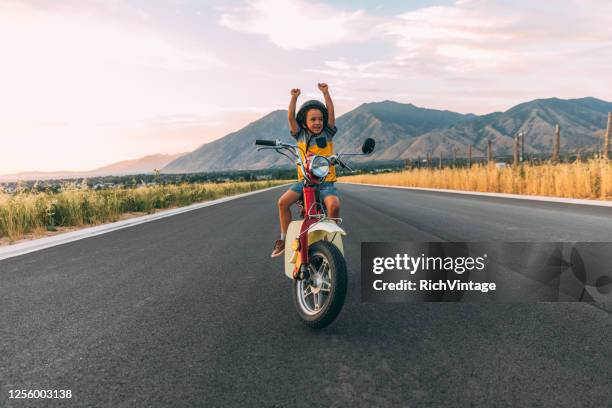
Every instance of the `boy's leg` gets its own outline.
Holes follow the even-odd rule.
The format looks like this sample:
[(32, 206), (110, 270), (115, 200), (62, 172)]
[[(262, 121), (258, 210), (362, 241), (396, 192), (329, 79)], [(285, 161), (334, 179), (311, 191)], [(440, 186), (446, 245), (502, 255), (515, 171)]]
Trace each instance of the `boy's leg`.
[(324, 183), (320, 191), (321, 197), (327, 209), (327, 213), (328, 217), (333, 218), (339, 218), (340, 205), (340, 201), (337, 195), (337, 192), (335, 188), (334, 183)]
[(298, 201), (301, 193), (296, 192), (301, 187), (301, 183), (296, 183), (280, 197), (278, 201), (281, 235), (280, 239), (275, 241), (274, 247), (272, 252), (271, 257), (276, 257), (283, 254), (285, 245), (285, 235), (288, 229), (288, 227), (292, 219), (291, 210), (291, 206)]
[(328, 215), (331, 218), (339, 218), (340, 205), (340, 201), (338, 197), (334, 195), (329, 195), (324, 198), (324, 203), (327, 209)]
[(298, 193), (290, 189), (283, 194), (279, 199), (278, 203), (281, 233), (283, 235), (283, 239), (287, 231), (290, 223), (292, 221), (291, 206), (297, 202), (300, 196)]

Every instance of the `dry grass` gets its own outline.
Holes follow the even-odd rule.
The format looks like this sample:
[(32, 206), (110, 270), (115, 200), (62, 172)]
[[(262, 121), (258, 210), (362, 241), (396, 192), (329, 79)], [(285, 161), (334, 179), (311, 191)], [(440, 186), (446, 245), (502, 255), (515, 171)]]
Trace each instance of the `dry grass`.
[(413, 169), (395, 173), (359, 175), (343, 177), (338, 181), (375, 184), (460, 190), (560, 197), (611, 200), (612, 196), (612, 162), (601, 160), (591, 160), (587, 162), (577, 162), (569, 164), (562, 164), (524, 165), (515, 167), (497, 168), (493, 165), (474, 165), (470, 168)]
[(13, 195), (0, 193), (0, 238), (12, 242), (30, 235), (40, 235), (48, 231), (64, 230), (70, 227), (78, 227), (116, 221), (122, 218), (125, 213), (151, 213), (158, 209), (177, 207), (274, 186), (287, 183), (287, 181), (261, 181), (255, 182), (221, 183), (206, 183), (153, 186), (134, 189), (116, 189), (97, 191), (68, 188), (58, 194), (40, 193), (20, 193)]

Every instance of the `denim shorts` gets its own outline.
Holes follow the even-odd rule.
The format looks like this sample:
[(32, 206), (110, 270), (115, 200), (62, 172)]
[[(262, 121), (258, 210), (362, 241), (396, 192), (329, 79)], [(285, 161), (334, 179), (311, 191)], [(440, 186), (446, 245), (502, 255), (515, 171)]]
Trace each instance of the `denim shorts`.
[[(329, 196), (337, 196), (337, 192), (335, 187), (334, 182), (322, 182), (319, 188), (319, 192), (321, 200), (323, 201)], [(299, 181), (290, 186), (290, 190), (302, 195), (303, 191), (303, 181)]]

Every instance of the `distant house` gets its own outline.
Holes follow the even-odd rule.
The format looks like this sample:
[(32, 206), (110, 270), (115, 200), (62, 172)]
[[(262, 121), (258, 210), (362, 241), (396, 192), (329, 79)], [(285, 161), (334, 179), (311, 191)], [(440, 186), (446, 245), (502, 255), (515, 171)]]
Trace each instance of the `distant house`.
[(108, 182), (104, 183), (99, 183), (95, 184), (92, 188), (95, 190), (108, 189), (113, 188), (115, 187), (115, 183), (111, 182)]

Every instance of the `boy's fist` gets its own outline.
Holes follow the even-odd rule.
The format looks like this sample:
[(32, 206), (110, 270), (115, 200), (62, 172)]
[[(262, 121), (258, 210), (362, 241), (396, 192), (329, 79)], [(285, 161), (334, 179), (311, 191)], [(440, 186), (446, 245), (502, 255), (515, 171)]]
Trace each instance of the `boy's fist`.
[(295, 89), (291, 89), (291, 96), (295, 97), (299, 96), (301, 92), (300, 89), (296, 88)]
[(325, 83), (318, 83), (318, 87), (320, 91), (324, 93), (328, 92), (328, 85)]

